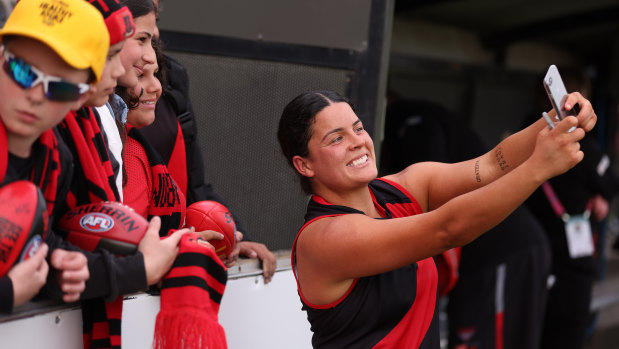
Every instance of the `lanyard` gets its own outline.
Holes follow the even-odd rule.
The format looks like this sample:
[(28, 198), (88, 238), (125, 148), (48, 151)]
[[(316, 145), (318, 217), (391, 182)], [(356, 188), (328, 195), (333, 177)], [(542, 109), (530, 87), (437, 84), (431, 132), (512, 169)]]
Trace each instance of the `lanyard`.
[[(548, 181), (547, 181), (542, 184), (542, 188), (544, 192), (556, 215), (562, 219), (566, 223), (570, 220), (570, 215), (566, 212), (564, 207), (557, 196), (554, 190)], [(593, 202), (590, 199), (587, 205), (586, 210), (584, 214), (585, 218), (589, 218)]]

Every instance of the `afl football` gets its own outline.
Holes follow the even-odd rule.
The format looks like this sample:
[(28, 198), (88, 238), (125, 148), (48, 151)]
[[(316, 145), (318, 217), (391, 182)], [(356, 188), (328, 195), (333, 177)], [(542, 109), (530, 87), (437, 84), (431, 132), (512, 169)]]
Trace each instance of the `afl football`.
[(77, 206), (61, 217), (57, 224), (57, 231), (64, 235), (68, 241), (85, 250), (92, 251), (96, 249), (105, 249), (114, 254), (123, 256), (135, 253), (140, 242), (148, 227), (148, 221), (129, 207), (118, 202), (101, 202)]
[(219, 202), (208, 200), (196, 202), (187, 207), (186, 214), (186, 227), (194, 227), (196, 231), (212, 230), (224, 234), (223, 240), (210, 240), (209, 243), (214, 246), (216, 254), (222, 259), (226, 258), (233, 252), (236, 242), (236, 226), (232, 216), (228, 209)]
[(5, 275), (13, 265), (29, 258), (36, 252), (42, 243), (47, 229), (48, 221), (47, 206), (43, 195), (38, 186), (29, 181), (21, 180), (4, 185), (0, 190), (0, 277)]

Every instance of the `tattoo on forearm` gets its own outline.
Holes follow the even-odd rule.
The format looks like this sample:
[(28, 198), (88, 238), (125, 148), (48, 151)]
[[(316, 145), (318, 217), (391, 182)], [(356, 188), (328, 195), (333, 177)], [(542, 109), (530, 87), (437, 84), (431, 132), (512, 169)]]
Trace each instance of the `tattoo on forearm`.
[(498, 147), (495, 154), (497, 162), (500, 167), (502, 171), (505, 171), (509, 166), (506, 161), (502, 152), (502, 148), (500, 147)]
[(477, 182), (481, 182), (481, 179), (479, 169), (479, 160), (478, 158), (475, 162), (475, 174), (476, 180)]

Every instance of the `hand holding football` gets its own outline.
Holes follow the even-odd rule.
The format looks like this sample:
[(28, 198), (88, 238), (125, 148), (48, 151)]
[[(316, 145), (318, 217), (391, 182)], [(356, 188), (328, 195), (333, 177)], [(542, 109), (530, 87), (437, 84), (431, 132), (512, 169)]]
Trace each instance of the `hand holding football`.
[(209, 240), (209, 243), (213, 245), (216, 253), (222, 260), (228, 257), (234, 249), (236, 242), (236, 226), (232, 216), (228, 209), (223, 205), (215, 201), (207, 200), (192, 203), (186, 210), (186, 227), (194, 227), (196, 231), (212, 230), (224, 234), (223, 240)]

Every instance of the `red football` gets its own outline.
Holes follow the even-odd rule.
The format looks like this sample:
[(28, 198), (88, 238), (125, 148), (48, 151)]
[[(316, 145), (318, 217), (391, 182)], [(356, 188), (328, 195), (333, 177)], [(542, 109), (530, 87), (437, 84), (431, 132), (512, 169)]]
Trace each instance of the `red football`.
[(215, 251), (220, 258), (224, 259), (233, 251), (236, 241), (236, 227), (232, 216), (228, 209), (223, 205), (215, 201), (206, 200), (192, 203), (186, 210), (186, 227), (194, 227), (196, 231), (212, 230), (222, 233), (225, 237), (221, 240), (210, 240), (209, 242), (215, 247)]
[(77, 206), (61, 217), (56, 226), (56, 230), (65, 234), (67, 240), (77, 246), (85, 250), (92, 251), (100, 248), (105, 249), (117, 255), (129, 255), (135, 253), (138, 245), (148, 228), (148, 221), (129, 207), (118, 202), (100, 202)]
[(15, 263), (25, 260), (34, 254), (43, 241), (43, 237), (47, 230), (48, 218), (45, 200), (39, 188), (31, 182), (22, 180), (4, 185), (0, 190), (0, 276), (4, 276)]

